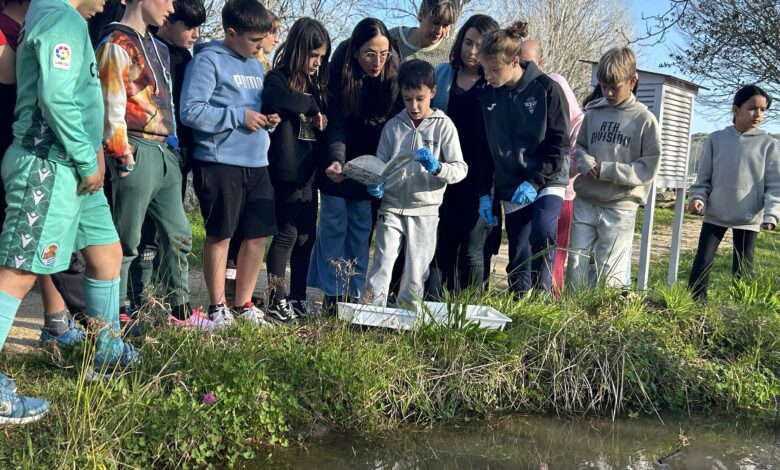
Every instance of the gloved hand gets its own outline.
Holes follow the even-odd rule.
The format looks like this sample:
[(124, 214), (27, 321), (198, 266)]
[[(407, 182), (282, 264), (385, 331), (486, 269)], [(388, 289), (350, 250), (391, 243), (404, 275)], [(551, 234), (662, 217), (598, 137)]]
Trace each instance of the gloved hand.
[(441, 164), (438, 160), (433, 154), (428, 147), (422, 147), (415, 152), (418, 156), (415, 160), (421, 164), (429, 173), (436, 173), (441, 169)]
[(372, 185), (368, 185), (367, 188), (368, 193), (372, 196), (376, 198), (380, 199), (383, 197), (384, 193), (384, 183), (379, 183), (381, 184)]
[(496, 225), (497, 221), (492, 211), (493, 207), (493, 203), (491, 195), (484, 195), (479, 198), (479, 216), (487, 225), (492, 226)]
[(536, 200), (537, 194), (536, 190), (530, 183), (526, 181), (519, 185), (511, 200), (512, 203), (519, 204), (524, 206), (530, 204)]

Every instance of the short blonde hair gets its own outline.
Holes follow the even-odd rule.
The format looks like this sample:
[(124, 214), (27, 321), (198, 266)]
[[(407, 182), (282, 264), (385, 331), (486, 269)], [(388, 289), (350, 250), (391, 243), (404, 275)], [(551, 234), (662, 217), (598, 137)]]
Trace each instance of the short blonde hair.
[(636, 57), (633, 51), (627, 46), (622, 48), (613, 48), (604, 53), (600, 59), (597, 67), (596, 76), (599, 83), (612, 84), (627, 80), (636, 75)]

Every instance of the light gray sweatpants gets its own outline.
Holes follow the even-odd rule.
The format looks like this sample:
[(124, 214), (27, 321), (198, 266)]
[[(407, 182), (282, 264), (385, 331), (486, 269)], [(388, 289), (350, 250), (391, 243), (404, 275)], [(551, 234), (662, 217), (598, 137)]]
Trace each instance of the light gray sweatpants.
[(613, 287), (628, 287), (630, 272), (630, 257), (637, 209), (625, 210), (599, 207), (578, 198), (574, 201), (573, 217), (571, 225), (567, 273), (567, 282), (570, 287), (575, 289), (591, 283), (588, 274), (589, 257), (592, 252), (596, 262), (597, 283)]
[(373, 263), (369, 270), (364, 298), (375, 305), (385, 306), (390, 285), (393, 267), (398, 256), (401, 244), (405, 243), (405, 257), (404, 268), (397, 300), (398, 305), (409, 303), (422, 299), (424, 292), (424, 285), (428, 275), (429, 266), (435, 254), (439, 215), (421, 216), (409, 216), (401, 215), (379, 210), (375, 229), (376, 237)]

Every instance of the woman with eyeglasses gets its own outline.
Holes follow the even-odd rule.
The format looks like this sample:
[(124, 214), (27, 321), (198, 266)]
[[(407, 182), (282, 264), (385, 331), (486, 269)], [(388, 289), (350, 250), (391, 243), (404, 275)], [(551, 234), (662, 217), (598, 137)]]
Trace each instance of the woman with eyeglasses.
[(322, 290), (325, 295), (323, 306), (326, 313), (335, 314), (336, 302), (344, 299), (357, 300), (363, 290), (368, 262), (369, 241), (372, 223), (371, 216), (371, 198), (364, 185), (343, 176), (343, 168), (346, 162), (362, 155), (375, 154), (385, 122), (400, 111), (397, 81), (398, 58), (384, 22), (374, 18), (366, 18), (357, 24), (350, 38), (337, 47), (331, 58), (329, 88), (330, 95), (329, 124), (326, 130), (327, 150), (324, 154), (317, 175), (317, 184), (321, 193), (320, 218), (309, 270), (308, 285)]

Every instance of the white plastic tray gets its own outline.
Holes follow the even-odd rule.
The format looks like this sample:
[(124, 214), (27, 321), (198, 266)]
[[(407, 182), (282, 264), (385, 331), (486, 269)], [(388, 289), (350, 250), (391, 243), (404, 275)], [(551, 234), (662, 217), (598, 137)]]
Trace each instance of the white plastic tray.
[[(424, 302), (425, 308), (419, 302), (417, 309), (420, 313), (410, 310), (377, 306), (338, 302), (338, 318), (355, 324), (404, 330), (413, 330), (423, 323), (433, 321), (439, 324), (446, 324), (448, 320), (447, 304), (435, 302)], [(486, 306), (468, 305), (466, 309), (466, 320), (474, 322), (484, 328), (503, 330), (506, 324), (513, 320), (491, 307)]]

